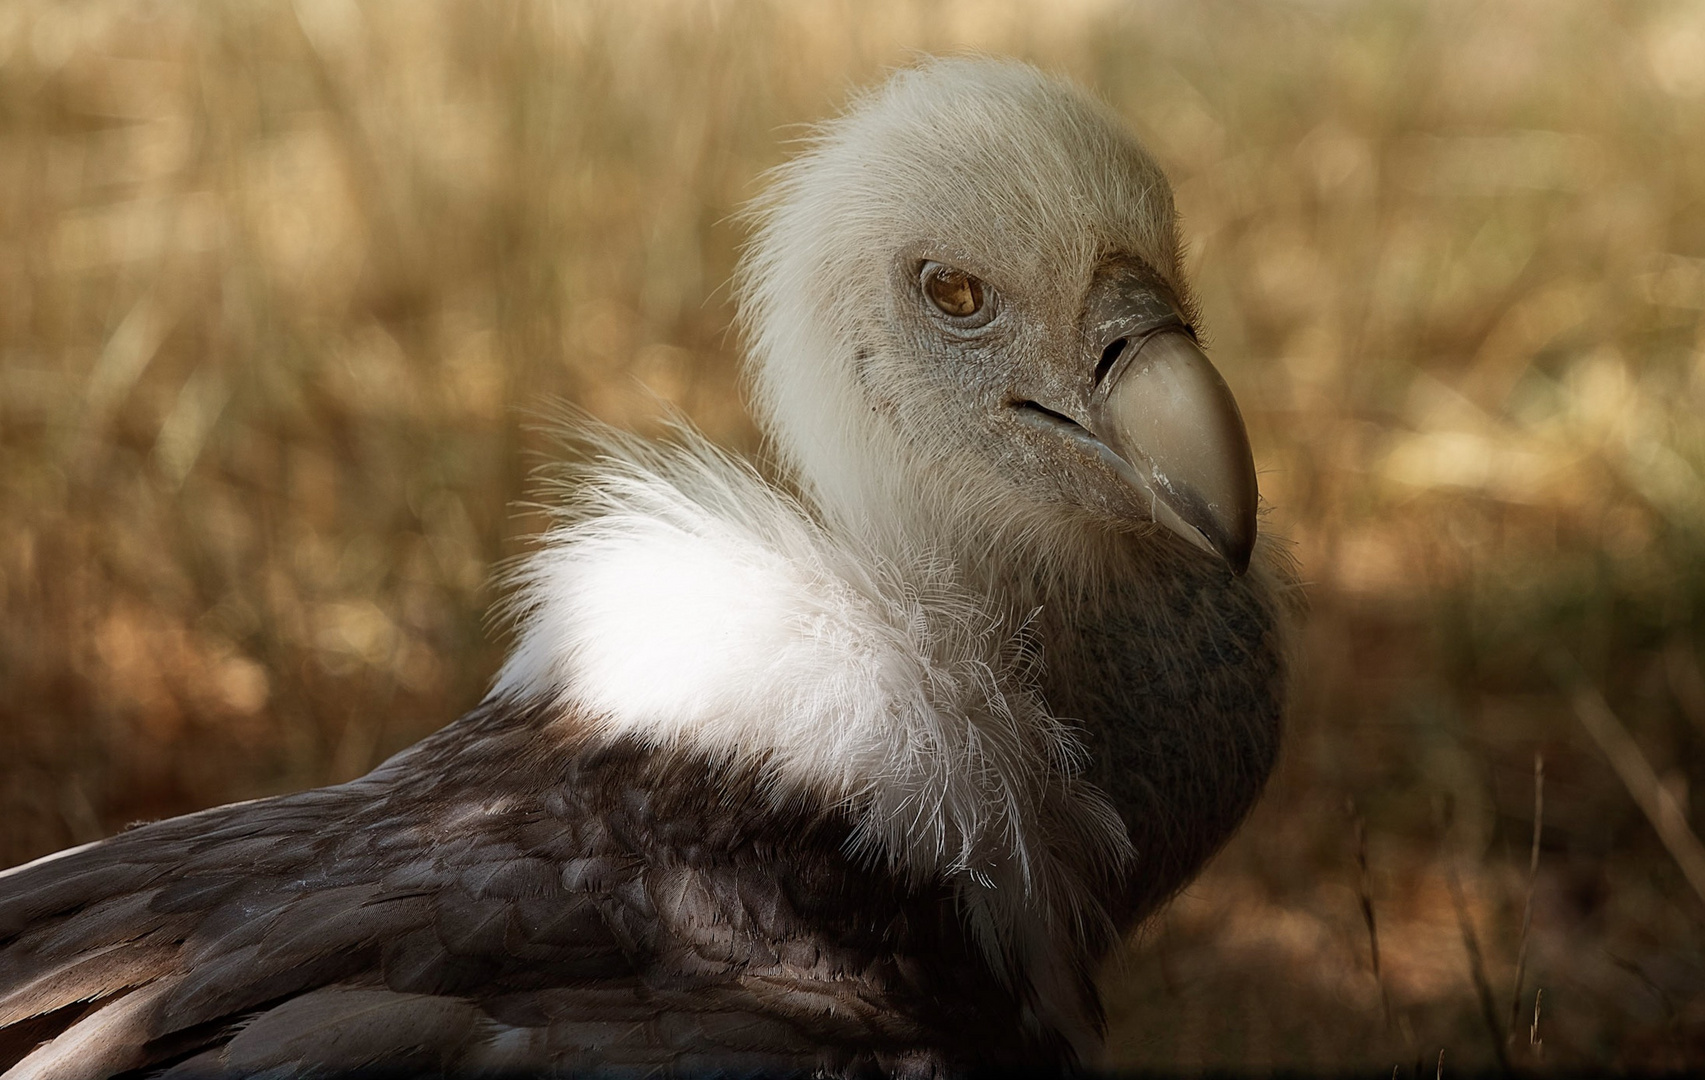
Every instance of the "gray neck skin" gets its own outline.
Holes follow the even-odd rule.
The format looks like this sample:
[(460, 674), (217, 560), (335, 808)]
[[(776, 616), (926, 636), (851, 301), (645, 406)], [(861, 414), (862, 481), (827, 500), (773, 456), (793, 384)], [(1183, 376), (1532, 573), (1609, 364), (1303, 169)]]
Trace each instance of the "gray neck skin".
[[(937, 476), (933, 483), (884, 485), (881, 500), (856, 501), (830, 520), (893, 554), (928, 550), (955, 563), (961, 583), (989, 597), (987, 610), (1004, 614), (1012, 627), (1028, 624), (1042, 648), (1042, 691), (1053, 716), (1080, 724), (1091, 759), (1088, 778), (1112, 798), (1137, 855), (1127, 874), (1108, 891), (1107, 910), (1121, 928), (1147, 915), (1185, 884), (1234, 832), (1256, 801), (1277, 759), (1285, 685), (1278, 596), (1285, 574), (1263, 569), (1259, 552), (1249, 573), (1235, 578), (1221, 560), (1156, 527), (1138, 533), (1114, 532), (1082, 515), (1058, 515), (1034, 533), (1013, 517), (946, 508), (989, 506), (989, 501), (954, 497), (950, 478)], [(1069, 546), (1096, 552), (1077, 561), (1098, 568), (1091, 579), (1070, 577), (1072, 560), (1049, 556)]]
[(1096, 581), (1037, 580), (1038, 561), (1020, 543), (1002, 547), (1008, 554), (962, 570), (1016, 620), (1039, 611), (1032, 625), (1042, 647), (1042, 690), (1053, 715), (1080, 724), (1091, 757), (1088, 778), (1113, 799), (1137, 855), (1124, 879), (1113, 887), (1107, 908), (1121, 929), (1146, 916), (1188, 882), (1243, 822), (1276, 763), (1286, 678), (1274, 577), (1256, 570), (1236, 578), (1219, 559), (1157, 529), (1147, 535), (1112, 535)]
[(1110, 910), (1122, 927), (1147, 915), (1186, 883), (1235, 831), (1255, 802), (1275, 764), (1281, 727), (1284, 669), (1273, 601), (1265, 588), (1250, 577), (1235, 578), (1212, 556), (1182, 548), (1162, 573), (1114, 576), (1095, 596), (1056, 595), (1043, 609), (1044, 693), (1054, 715), (1082, 722), (1091, 756), (1090, 779), (1113, 799), (1138, 855)]

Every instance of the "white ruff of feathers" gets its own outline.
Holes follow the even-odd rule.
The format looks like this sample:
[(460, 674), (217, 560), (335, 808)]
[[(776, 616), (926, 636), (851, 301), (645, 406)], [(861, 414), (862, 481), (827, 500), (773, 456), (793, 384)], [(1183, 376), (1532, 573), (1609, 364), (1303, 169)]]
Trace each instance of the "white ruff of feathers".
[(960, 884), (992, 954), (1004, 954), (1023, 923), (1042, 919), (1048, 935), (1100, 917), (1079, 879), (1086, 870), (1107, 871), (1130, 856), (1123, 826), (1100, 792), (1078, 778), (1085, 755), (1072, 727), (1050, 716), (1035, 686), (1036, 658), (1020, 627), (1002, 626), (972, 596), (956, 588), (947, 564), (925, 558), (900, 566), (823, 527), (802, 504), (768, 484), (749, 467), (684, 431), (685, 445), (661, 448), (607, 431), (595, 436), (602, 454), (563, 485), (573, 493), (539, 550), (513, 576), (518, 642), (493, 686), (500, 699), (557, 702), (606, 743), (625, 739), (758, 768), (780, 809), (808, 800), (852, 812), (857, 846), (915, 882), (938, 877)]

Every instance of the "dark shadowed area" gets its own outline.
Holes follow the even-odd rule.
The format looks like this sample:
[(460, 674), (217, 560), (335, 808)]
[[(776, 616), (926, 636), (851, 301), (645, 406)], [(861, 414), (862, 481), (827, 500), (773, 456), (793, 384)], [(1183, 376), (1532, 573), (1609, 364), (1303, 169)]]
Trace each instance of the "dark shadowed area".
[(425, 0), (165, 3), (10, 0), (0, 23), (0, 865), (109, 834), (129, 822), (354, 777), (477, 702), (505, 648), (494, 576), (540, 529), (527, 476), (558, 452), (542, 421), (562, 401), (621, 426), (655, 432), (673, 407), (727, 446), (761, 450), (741, 402), (728, 282), (743, 231), (734, 214), (813, 121), (915, 54), (968, 48), (1020, 56), (1079, 79), (1120, 110), (1173, 177), (1212, 352), (1249, 418), (1271, 530), (1292, 539), (1310, 589), (1288, 748), (1268, 796), (1240, 836), (1106, 974), (1109, 1068), (1433, 1071), (1441, 1048), (1448, 1067), (1673, 1068), (1705, 1062), (1705, 859), (1689, 798), (1705, 758), (1705, 5), (1673, 3), (1116, 3), (1082, 0), (961, 4)]

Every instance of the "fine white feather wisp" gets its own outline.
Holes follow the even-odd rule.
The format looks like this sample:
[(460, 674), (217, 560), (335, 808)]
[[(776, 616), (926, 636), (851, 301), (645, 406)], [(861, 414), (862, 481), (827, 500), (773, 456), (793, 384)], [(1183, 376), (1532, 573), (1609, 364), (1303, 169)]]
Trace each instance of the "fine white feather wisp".
[(804, 505), (688, 431), (673, 446), (653, 446), (606, 431), (596, 434), (597, 455), (564, 483), (571, 494), (538, 552), (513, 575), (517, 644), (495, 681), (493, 695), (518, 701), (545, 699), (563, 705), (603, 740), (629, 739), (755, 766), (783, 800), (800, 796), (853, 811), (859, 846), (914, 879), (942, 875), (1002, 893), (1001, 903), (1077, 906), (1075, 898), (1048, 896), (1070, 882), (1053, 849), (1063, 828), (1091, 848), (1094, 866), (1114, 866), (1128, 855), (1123, 827), (1101, 794), (1079, 778), (1084, 754), (1072, 725), (1050, 716), (1035, 686), (1035, 657), (1021, 626), (1006, 626), (954, 582), (949, 564), (923, 551), (903, 566), (822, 525)]

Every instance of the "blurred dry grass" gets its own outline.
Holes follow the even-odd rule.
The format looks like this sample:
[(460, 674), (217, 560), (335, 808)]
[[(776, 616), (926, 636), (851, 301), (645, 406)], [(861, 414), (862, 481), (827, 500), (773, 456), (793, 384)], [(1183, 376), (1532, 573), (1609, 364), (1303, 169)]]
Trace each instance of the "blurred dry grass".
[[(1472, 928), (1497, 1027), (1508, 1025), (1533, 815), (1532, 757), (1546, 755), (1545, 823), (1521, 1016), (1506, 1053), (1518, 1067), (1671, 1067), (1705, 1061), (1705, 909), (1635, 801), (1687, 810), (1705, 763), (1705, 6), (1655, 3), (1011, 3), (507, 2), (436, 0), (163, 3), (10, 1), (0, 11), (0, 862), (15, 862), (146, 817), (354, 776), (476, 701), (502, 649), (484, 622), (493, 563), (523, 550), (538, 520), (515, 507), (545, 441), (524, 419), (555, 396), (642, 430), (672, 401), (725, 444), (756, 447), (737, 394), (726, 282), (740, 235), (728, 219), (795, 132), (915, 52), (969, 47), (1019, 55), (1082, 79), (1121, 109), (1174, 176), (1215, 349), (1251, 420), (1275, 527), (1296, 539), (1314, 597), (1287, 759), (1253, 824), (1108, 976), (1111, 1066), (1378, 1069), (1494, 1060), (1458, 912)], [(1577, 678), (1603, 694), (1657, 780), (1631, 793), (1574, 715), (1564, 685)], [(1363, 826), (1383, 985), (1374, 979), (1356, 852)], [(1529, 1043), (1534, 988), (1544, 988), (1543, 1052)]]

